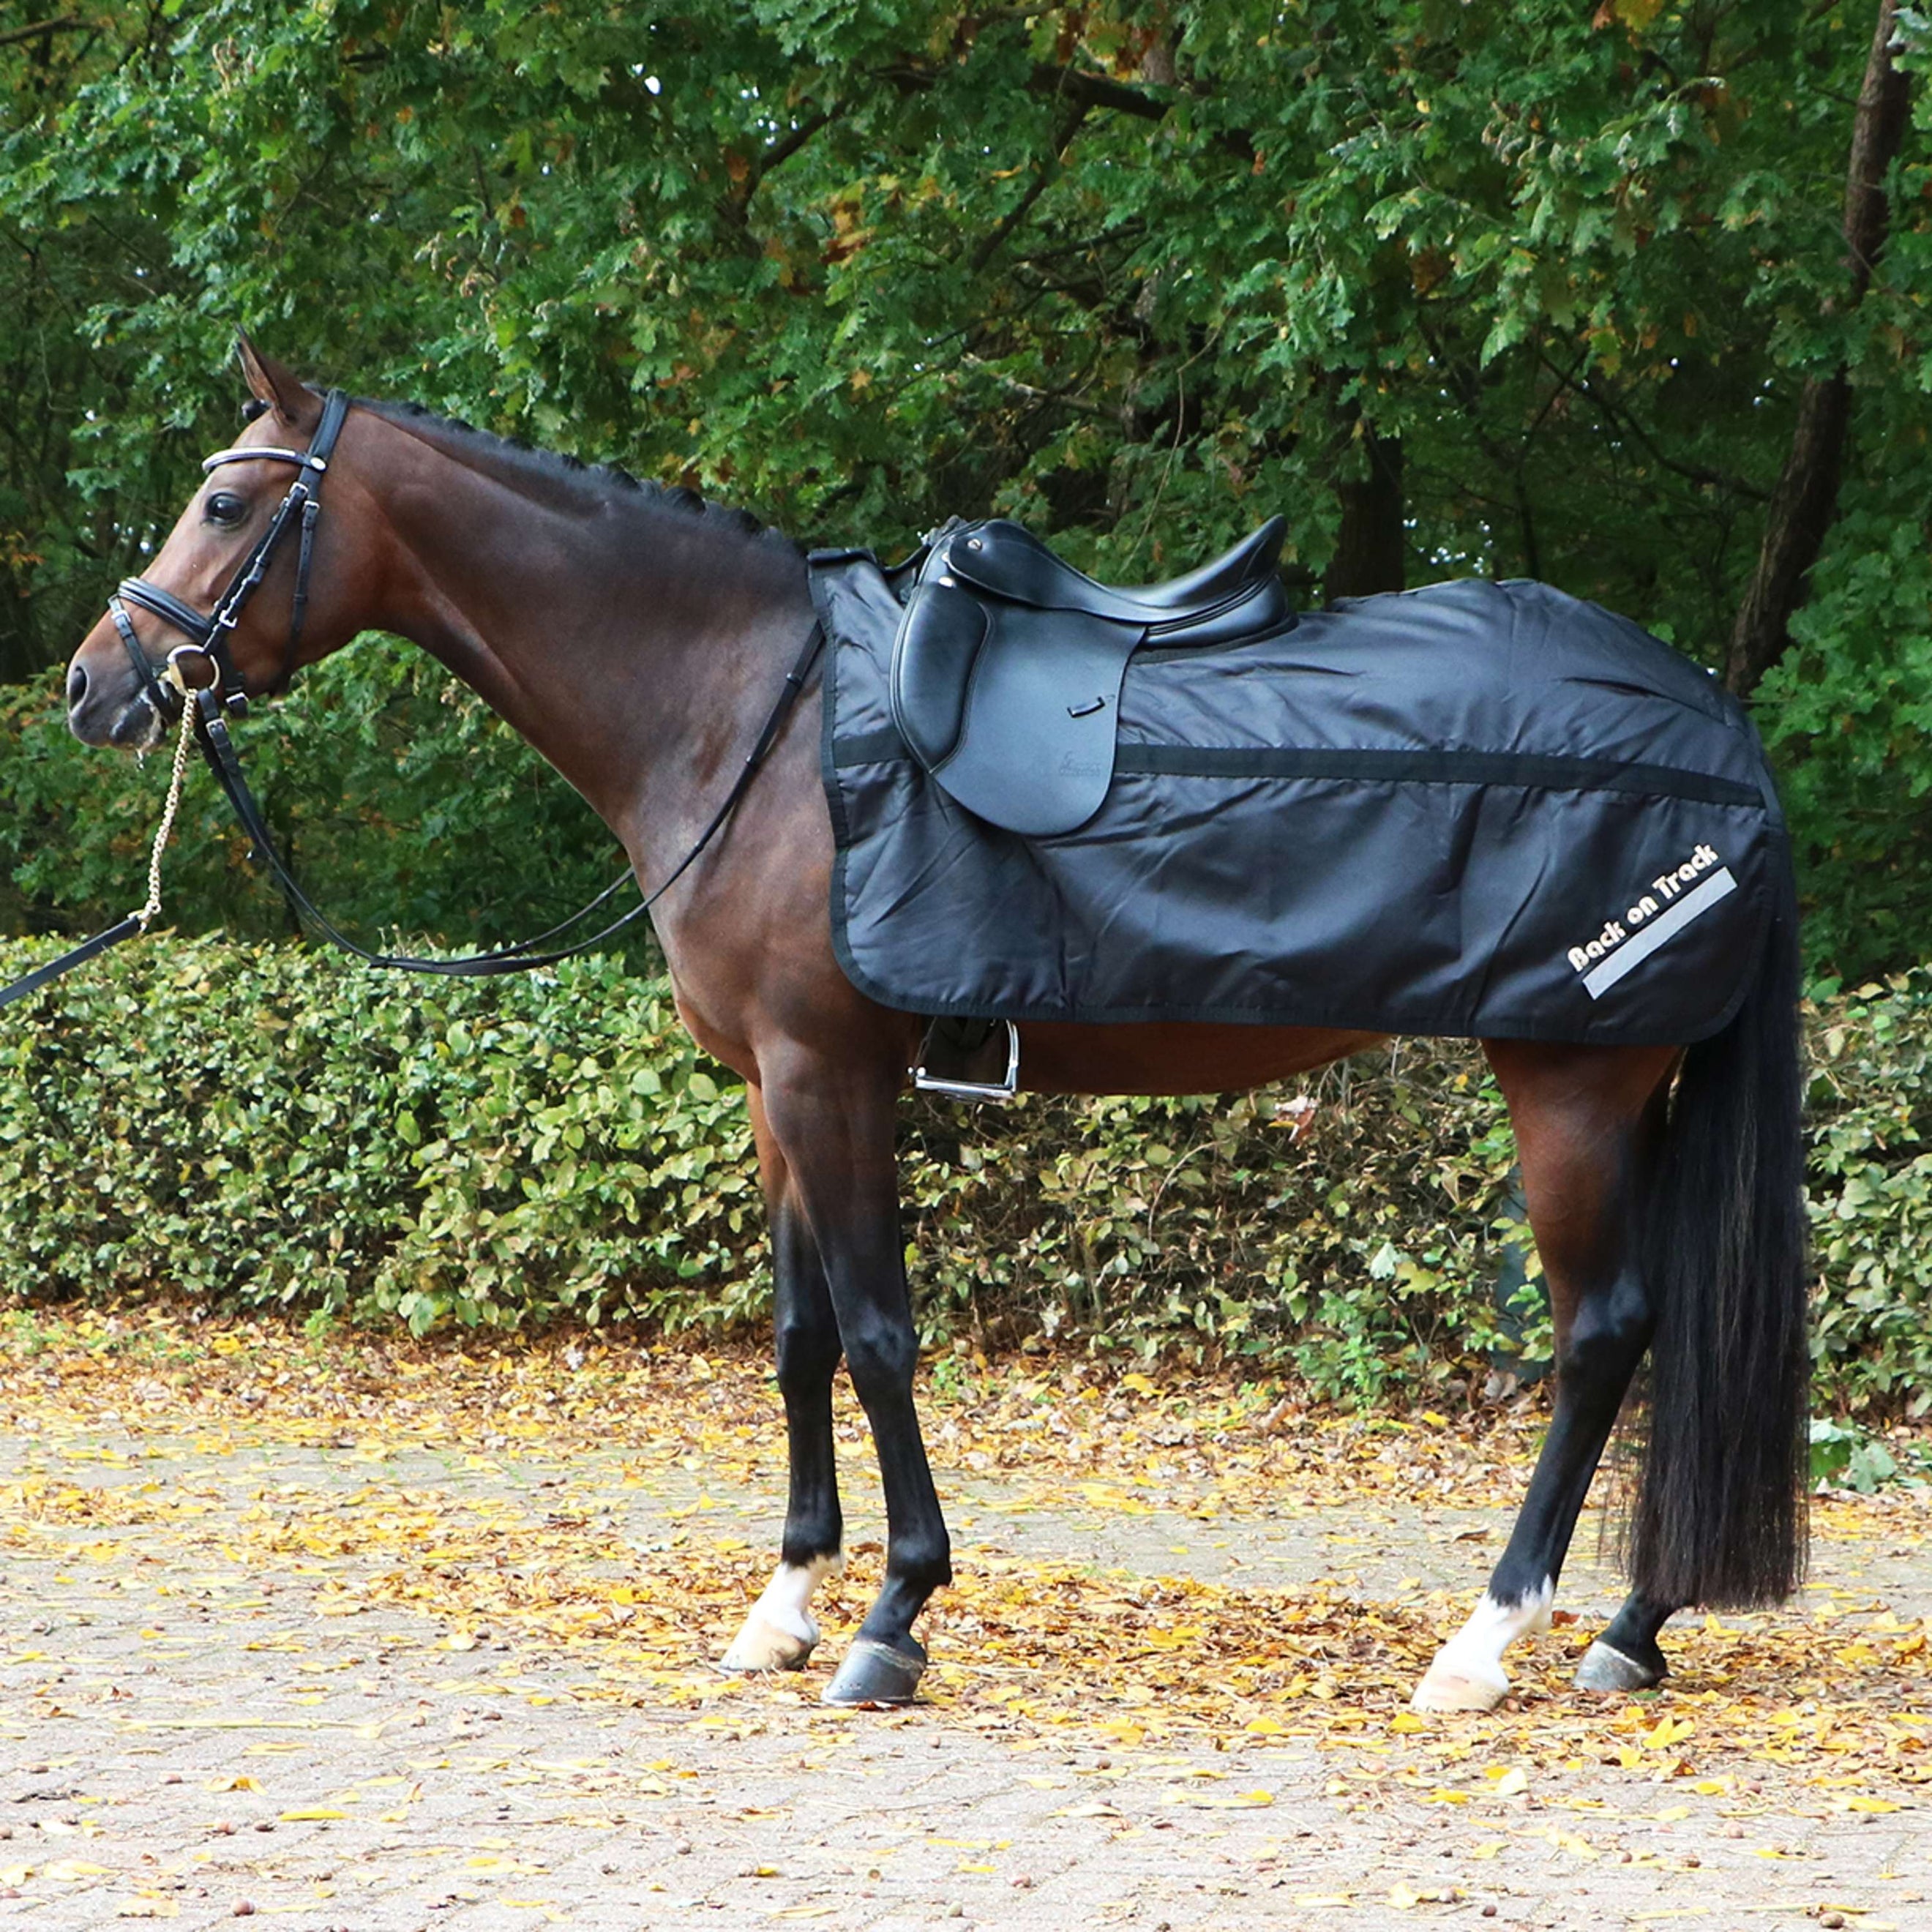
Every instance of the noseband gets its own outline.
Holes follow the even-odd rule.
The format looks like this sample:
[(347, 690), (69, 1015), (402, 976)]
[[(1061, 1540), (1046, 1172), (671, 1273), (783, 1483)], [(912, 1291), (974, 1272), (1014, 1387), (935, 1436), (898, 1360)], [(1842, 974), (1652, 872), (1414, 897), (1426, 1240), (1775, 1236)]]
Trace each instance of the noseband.
[[(205, 616), (172, 593), (138, 577), (122, 580), (107, 610), (157, 715), (170, 722), (179, 716), (184, 688), (214, 687), (223, 705), (238, 718), (247, 712), (246, 688), (233, 663), (230, 639), (248, 602), (263, 580), (285, 532), (299, 521), (300, 541), (292, 615), (281, 682), (292, 671), (305, 618), (309, 579), (323, 482), (350, 401), (344, 391), (330, 389), (309, 449), (302, 452), (272, 446), (238, 446), (220, 451), (203, 460), (204, 474), (231, 463), (268, 460), (292, 464), (298, 471), (268, 528), (237, 568), (211, 614)], [(126, 605), (133, 603), (160, 618), (190, 640), (166, 654), (165, 680), (142, 647)], [(188, 662), (198, 656), (208, 665), (206, 676), (190, 676)]]

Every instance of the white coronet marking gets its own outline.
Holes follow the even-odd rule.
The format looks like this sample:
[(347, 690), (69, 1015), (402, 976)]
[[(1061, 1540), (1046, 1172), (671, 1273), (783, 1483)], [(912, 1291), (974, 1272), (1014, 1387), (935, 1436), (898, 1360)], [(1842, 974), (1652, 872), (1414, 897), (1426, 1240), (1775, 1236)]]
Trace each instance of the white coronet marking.
[(809, 1607), (812, 1595), (824, 1578), (843, 1570), (842, 1552), (832, 1552), (802, 1565), (779, 1564), (721, 1663), (728, 1670), (750, 1671), (797, 1668), (802, 1665), (820, 1640), (820, 1631)]
[(1440, 1648), (1412, 1700), (1414, 1708), (1436, 1711), (1482, 1711), (1493, 1708), (1508, 1690), (1508, 1680), (1501, 1661), (1509, 1645), (1523, 1636), (1540, 1633), (1550, 1627), (1554, 1596), (1554, 1582), (1546, 1577), (1539, 1588), (1516, 1604), (1504, 1604), (1486, 1593), (1462, 1629)]
[(808, 1642), (816, 1644), (820, 1634), (809, 1610), (810, 1601), (819, 1583), (828, 1575), (839, 1574), (843, 1569), (842, 1551), (813, 1558), (802, 1567), (782, 1563), (768, 1583), (756, 1607), (766, 1621)]

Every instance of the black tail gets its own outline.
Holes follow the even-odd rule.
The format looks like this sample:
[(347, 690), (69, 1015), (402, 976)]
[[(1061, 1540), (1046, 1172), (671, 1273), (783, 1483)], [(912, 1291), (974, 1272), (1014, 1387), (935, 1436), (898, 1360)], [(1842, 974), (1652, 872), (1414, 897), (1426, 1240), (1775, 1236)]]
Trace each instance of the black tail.
[(1652, 1352), (1648, 1440), (1630, 1528), (1630, 1564), (1634, 1585), (1658, 1604), (1744, 1608), (1787, 1596), (1804, 1573), (1808, 1479), (1808, 1276), (1798, 1006), (1800, 974), (1796, 895), (1786, 856), (1773, 927), (1743, 1006), (1723, 1032), (1688, 1049), (1677, 1082), (1646, 1244), (1646, 1274), (1658, 1317)]

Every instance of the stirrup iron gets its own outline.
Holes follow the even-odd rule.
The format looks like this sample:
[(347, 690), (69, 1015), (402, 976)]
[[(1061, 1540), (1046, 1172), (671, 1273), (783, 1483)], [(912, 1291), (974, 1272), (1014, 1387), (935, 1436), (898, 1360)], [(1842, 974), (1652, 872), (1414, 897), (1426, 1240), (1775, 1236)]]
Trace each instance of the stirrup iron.
[(1009, 1020), (997, 1023), (1005, 1027), (1007, 1055), (1004, 1076), (997, 1081), (977, 1081), (950, 1077), (928, 1071), (936, 1032), (944, 1022), (935, 1019), (928, 1028), (911, 1072), (914, 1090), (968, 1100), (1011, 1100), (1016, 1094), (1020, 1052), (1017, 1024)]

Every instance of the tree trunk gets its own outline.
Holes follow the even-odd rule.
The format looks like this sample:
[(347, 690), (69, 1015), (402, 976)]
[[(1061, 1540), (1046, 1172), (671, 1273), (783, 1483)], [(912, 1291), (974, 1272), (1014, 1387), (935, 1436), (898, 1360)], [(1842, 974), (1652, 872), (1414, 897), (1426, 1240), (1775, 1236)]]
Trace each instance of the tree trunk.
[(1324, 593), (1328, 601), (1403, 589), (1406, 584), (1406, 538), (1402, 446), (1400, 436), (1382, 437), (1364, 424), (1363, 440), (1368, 473), (1360, 479), (1340, 482), (1336, 487), (1342, 514), (1337, 543), (1324, 577)]
[[(1789, 646), (1788, 620), (1802, 599), (1804, 578), (1816, 560), (1834, 517), (1852, 395), (1847, 371), (1843, 364), (1831, 377), (1808, 380), (1801, 396), (1791, 448), (1770, 505), (1760, 557), (1734, 627), (1725, 664), (1725, 682), (1735, 693), (1747, 696)], [(1888, 221), (1885, 178), (1899, 150), (1908, 117), (1909, 82), (1893, 64), (1890, 44), (1895, 29), (1896, 0), (1882, 0), (1856, 113), (1843, 220), (1852, 308), (1864, 297), (1884, 244)]]

